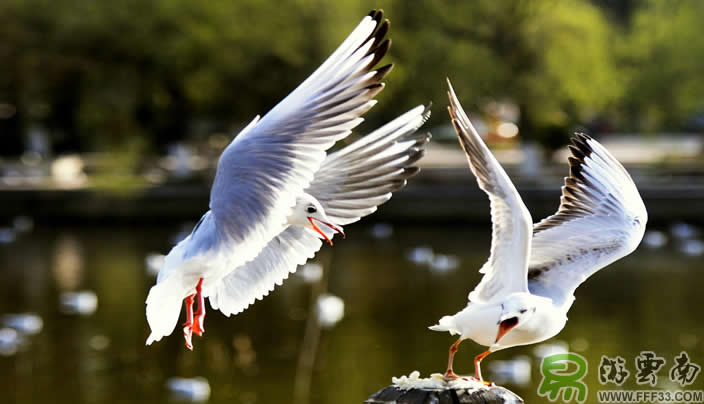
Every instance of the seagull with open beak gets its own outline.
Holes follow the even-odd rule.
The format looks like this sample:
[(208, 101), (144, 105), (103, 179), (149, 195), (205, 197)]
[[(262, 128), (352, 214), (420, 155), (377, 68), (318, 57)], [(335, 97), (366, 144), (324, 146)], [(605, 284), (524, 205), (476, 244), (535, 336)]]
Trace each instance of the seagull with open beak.
[[(333, 234), (341, 234), (342, 238), (346, 238), (342, 227), (331, 223), (331, 219), (327, 217), (323, 207), (317, 199), (310, 195), (304, 192), (298, 199), (292, 214), (288, 219), (289, 225), (298, 225), (315, 231), (323, 239), (331, 245), (333, 245), (332, 238)], [(324, 231), (318, 224), (325, 225)], [(326, 229), (330, 235), (326, 234)]]
[(361, 116), (376, 104), (374, 98), (384, 87), (382, 80), (391, 70), (391, 65), (375, 67), (389, 49), (390, 41), (385, 38), (390, 26), (379, 9), (366, 16), (342, 44), (312, 75), (262, 118), (257, 117), (237, 135), (220, 156), (210, 195), (210, 207), (189, 235), (169, 252), (146, 301), (146, 315), (151, 331), (146, 343), (150, 344), (172, 333), (177, 325), (183, 301), (186, 307), (186, 322), (182, 326), (186, 346), (192, 350), (192, 335), (202, 336), (204, 332), (205, 298), (209, 300), (211, 307), (227, 316), (239, 313), (268, 294), (321, 248), (324, 240), (331, 244), (334, 233), (344, 234), (341, 227), (373, 213), (419, 171), (415, 164), (422, 156), (430, 135), (416, 132), (430, 116), (429, 107), (419, 105), (385, 125), (333, 152), (329, 150), (337, 142), (347, 138), (362, 120)]
[(560, 207), (556, 213), (535, 224), (511, 180), (473, 127), (448, 81), (451, 119), (478, 185), (489, 196), (492, 225), (491, 253), (487, 261), (481, 268), (482, 279), (469, 295), (466, 307), (453, 315), (442, 317), (432, 330), (449, 332), (460, 337), (451, 347), (445, 379), (452, 380), (458, 378), (453, 369), (453, 359), (461, 340), (470, 339), (489, 349), (475, 357), (475, 378), (483, 382), (479, 363), (489, 354), (502, 349), (544, 341), (558, 334), (566, 325), (568, 312), (574, 301), (574, 292), (589, 276), (635, 250), (643, 236), (647, 219), (647, 212), (635, 184), (625, 169), (600, 143), (585, 134), (576, 134), (569, 149), (571, 155), (568, 159), (570, 170), (563, 187)]

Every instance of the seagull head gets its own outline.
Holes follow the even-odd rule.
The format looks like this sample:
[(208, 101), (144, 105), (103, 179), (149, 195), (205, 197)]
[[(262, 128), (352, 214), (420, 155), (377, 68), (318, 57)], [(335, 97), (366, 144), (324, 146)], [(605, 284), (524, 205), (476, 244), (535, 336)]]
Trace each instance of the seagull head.
[(319, 237), (325, 240), (331, 245), (333, 244), (331, 240), (335, 233), (340, 233), (344, 239), (345, 235), (341, 227), (331, 223), (319, 201), (311, 195), (304, 193), (297, 201), (296, 205), (291, 215), (288, 219), (289, 224), (302, 226), (310, 229), (318, 233)]
[(513, 329), (527, 322), (530, 317), (536, 312), (538, 304), (534, 296), (528, 293), (515, 293), (508, 296), (501, 305), (501, 314), (498, 321), (498, 330), (495, 342), (497, 342), (505, 335)]

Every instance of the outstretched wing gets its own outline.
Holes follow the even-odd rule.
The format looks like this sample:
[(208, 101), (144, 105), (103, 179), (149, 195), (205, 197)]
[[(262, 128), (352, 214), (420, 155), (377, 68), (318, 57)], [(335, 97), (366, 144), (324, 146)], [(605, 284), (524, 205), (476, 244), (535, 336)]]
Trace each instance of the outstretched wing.
[(458, 135), (460, 143), (466, 154), (472, 171), (476, 177), (480, 188), (488, 194), (490, 200), (492, 224), (492, 240), (490, 257), (480, 270), (484, 275), (480, 283), (468, 296), (471, 302), (487, 302), (500, 299), (511, 293), (528, 291), (526, 279), (527, 269), (527, 261), (531, 243), (532, 219), (519, 194), (503, 169), (484, 143), (470, 122), (448, 80), (450, 105), (449, 110), (453, 125)]
[(322, 205), (326, 214), (335, 224), (344, 225), (355, 222), (376, 211), (377, 207), (390, 199), (393, 192), (405, 186), (407, 179), (418, 173), (419, 168), (412, 165), (424, 155), (424, 146), (430, 138), (430, 133), (415, 133), (428, 118), (430, 114), (429, 106), (420, 105), (346, 147), (328, 156), (306, 192), (315, 197)]
[[(423, 155), (423, 147), (429, 138), (429, 134), (415, 135), (416, 130), (425, 122), (429, 115), (428, 107), (419, 106), (357, 141), (327, 157), (311, 186), (304, 191), (314, 196), (322, 203), (328, 217), (336, 224), (349, 224), (375, 211), (377, 206), (389, 199), (392, 192), (403, 187), (407, 178), (418, 172), (417, 167), (410, 167)], [(293, 224), (269, 242), (255, 259), (235, 269), (224, 278), (209, 295), (211, 306), (222, 311), (226, 315), (237, 314), (265, 296), (310, 258), (321, 248), (321, 240), (310, 230)]]
[(218, 284), (208, 298), (212, 307), (227, 316), (240, 313), (257, 300), (261, 299), (269, 294), (276, 286), (281, 284), (292, 273), (296, 271), (298, 265), (303, 265), (321, 248), (322, 242), (313, 232), (303, 227), (294, 225), (289, 227), (271, 240), (255, 259), (232, 271)]
[(637, 247), (643, 236), (647, 219), (647, 212), (636, 186), (622, 165), (597, 141), (584, 134), (577, 134), (569, 148), (572, 154), (569, 158), (570, 172), (562, 189), (561, 203), (557, 213), (535, 224), (528, 278), (530, 292), (550, 298), (558, 305), (571, 305), (575, 289), (596, 271), (629, 254)]
[[(230, 263), (236, 267), (256, 257), (267, 244), (283, 230), (288, 216), (298, 196), (310, 183), (326, 157), (326, 150), (339, 140), (347, 136), (363, 119), (359, 117), (376, 103), (372, 99), (384, 86), (379, 82), (389, 70), (390, 65), (374, 71), (373, 67), (387, 52), (390, 42), (386, 40), (381, 42), (388, 29), (388, 21), (381, 23), (382, 13), (377, 11), (366, 17), (334, 53), (306, 80), (259, 121), (255, 121), (242, 131), (225, 150), (220, 159), (210, 197), (210, 205), (217, 231), (217, 242), (237, 246), (226, 250), (233, 252), (229, 256)], [(194, 255), (201, 251), (190, 251)]]

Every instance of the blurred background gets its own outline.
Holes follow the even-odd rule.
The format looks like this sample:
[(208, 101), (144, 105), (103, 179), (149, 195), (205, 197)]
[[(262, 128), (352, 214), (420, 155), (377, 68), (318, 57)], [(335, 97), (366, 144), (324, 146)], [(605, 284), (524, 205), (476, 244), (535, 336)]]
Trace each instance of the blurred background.
[[(566, 330), (546, 344), (502, 351), (485, 360), (486, 375), (535, 403), (541, 356), (567, 348), (588, 358), (591, 368), (586, 380), (592, 392), (600, 388), (596, 371), (601, 355), (624, 357), (635, 374), (634, 358), (641, 350), (651, 350), (668, 359), (667, 370), (678, 353), (686, 350), (694, 362), (704, 365), (704, 324), (694, 308), (703, 306), (701, 261), (704, 256), (704, 80), (703, 2), (650, 0), (412, 1), (284, 0), (273, 3), (251, 0), (134, 0), (81, 2), (62, 0), (4, 0), (0, 2), (0, 273), (0, 392), (11, 402), (93, 403), (199, 401), (238, 403), (359, 403), (396, 377), (418, 369), (424, 375), (443, 371), (451, 336), (428, 331), (426, 327), (463, 306), (489, 251), (489, 205), (469, 172), (446, 113), (446, 77), (450, 78), (466, 110), (515, 183), (536, 220), (555, 212), (566, 167), (566, 146), (573, 131), (585, 131), (600, 140), (628, 168), (643, 196), (651, 219), (642, 247), (579, 288)], [(396, 64), (376, 105), (350, 141), (421, 103), (434, 102), (433, 115), (424, 128), (434, 134), (419, 175), (375, 214), (347, 228), (348, 239), (323, 248), (317, 259), (243, 314), (229, 319), (213, 311), (208, 317), (205, 336), (194, 340), (195, 352), (186, 351), (179, 333), (148, 348), (143, 345), (148, 333), (143, 302), (164, 254), (189, 232), (208, 205), (208, 193), (219, 154), (237, 132), (257, 114), (265, 113), (307, 77), (372, 8), (383, 8), (391, 22), (392, 49), (384, 61)], [(455, 370), (471, 374), (473, 357), (484, 349), (466, 341), (458, 354)], [(676, 389), (663, 369), (658, 387)]]

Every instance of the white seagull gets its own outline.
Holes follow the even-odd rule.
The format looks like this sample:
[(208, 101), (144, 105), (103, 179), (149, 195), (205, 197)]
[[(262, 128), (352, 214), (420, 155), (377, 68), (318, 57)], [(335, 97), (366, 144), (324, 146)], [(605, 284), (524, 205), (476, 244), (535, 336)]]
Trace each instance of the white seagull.
[[(145, 343), (150, 344), (172, 333), (177, 323), (183, 299), (186, 306), (186, 322), (183, 328), (186, 346), (192, 350), (192, 334), (202, 335), (205, 312), (204, 299), (209, 298), (211, 306), (228, 316), (243, 311), (257, 299), (261, 299), (318, 251), (324, 239), (331, 244), (334, 233), (343, 233), (341, 227), (373, 212), (419, 170), (411, 164), (420, 158), (429, 136), (414, 133), (429, 117), (429, 109), (421, 105), (357, 141), (334, 153), (325, 153), (337, 141), (346, 137), (363, 119), (359, 117), (377, 102), (372, 98), (383, 88), (382, 78), (391, 70), (391, 65), (372, 70), (389, 48), (390, 42), (384, 38), (390, 24), (382, 19), (382, 11), (374, 11), (365, 18), (342, 44), (312, 75), (261, 119), (256, 118), (238, 134), (221, 155), (210, 196), (210, 207), (190, 234), (170, 251), (146, 300), (146, 317), (152, 332)], [(194, 300), (198, 300), (198, 310), (193, 312)]]
[(479, 365), (482, 359), (492, 352), (515, 346), (531, 344), (546, 340), (558, 334), (566, 324), (568, 311), (573, 303), (575, 289), (596, 271), (633, 252), (642, 239), (647, 219), (646, 209), (633, 181), (621, 164), (598, 142), (583, 134), (577, 134), (569, 148), (572, 155), (569, 159), (570, 171), (563, 187), (560, 206), (556, 213), (534, 225), (530, 214), (508, 176), (483, 142), (463, 110), (448, 80), (450, 101), (449, 112), (455, 129), (480, 188), (489, 195), (492, 221), (492, 240), (490, 257), (480, 270), (484, 275), (477, 287), (469, 294), (467, 307), (452, 316), (446, 316), (429, 329), (459, 334), (459, 338), (450, 348), (446, 380), (457, 378), (452, 367), (453, 358), (461, 341), (468, 338), (490, 348), (475, 358), (475, 378), (483, 382)]

